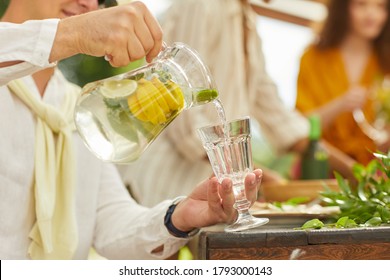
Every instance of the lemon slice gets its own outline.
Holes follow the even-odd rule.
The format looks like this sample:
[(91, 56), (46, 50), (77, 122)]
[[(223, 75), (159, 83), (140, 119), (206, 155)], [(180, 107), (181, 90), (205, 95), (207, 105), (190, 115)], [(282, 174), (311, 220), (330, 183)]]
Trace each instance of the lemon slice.
[(132, 114), (137, 118), (142, 121), (148, 121), (148, 119), (144, 113), (139, 103), (136, 95), (135, 94), (129, 96), (127, 102), (128, 102), (128, 106)]
[(108, 99), (118, 99), (127, 97), (136, 91), (138, 86), (136, 81), (128, 79), (125, 79), (121, 80), (113, 80), (105, 81), (100, 89), (100, 91), (103, 96), (104, 97)]
[(166, 122), (167, 120), (165, 115), (164, 114), (163, 110), (158, 106), (154, 106), (155, 115), (149, 116), (150, 122), (153, 124), (161, 124)]
[(184, 106), (184, 95), (181, 89), (176, 83), (171, 80), (168, 80), (166, 83), (167, 87), (171, 93), (174, 97), (178, 105), (179, 106), (175, 109), (182, 109)]
[(164, 84), (164, 83), (160, 81), (157, 77), (152, 78), (152, 82), (157, 89), (158, 89), (165, 102), (168, 106), (168, 108), (169, 112), (174, 111), (178, 109), (179, 105), (175, 98), (167, 88)]
[[(158, 78), (154, 77), (151, 81), (156, 88), (157, 88), (159, 92), (158, 94), (154, 96), (159, 104), (164, 113), (167, 114), (171, 112), (171, 108), (169, 107), (174, 107), (178, 105), (175, 103), (174, 97), (172, 95), (170, 99), (169, 97), (170, 93), (164, 85)], [(167, 100), (170, 100), (171, 106), (169, 106)]]
[(145, 79), (141, 79), (138, 83), (138, 88), (136, 92), (138, 101), (141, 108), (146, 117), (154, 124), (159, 124), (165, 122), (166, 118), (163, 110), (160, 106), (155, 96), (158, 96), (160, 93), (158, 89), (153, 85), (153, 83)]

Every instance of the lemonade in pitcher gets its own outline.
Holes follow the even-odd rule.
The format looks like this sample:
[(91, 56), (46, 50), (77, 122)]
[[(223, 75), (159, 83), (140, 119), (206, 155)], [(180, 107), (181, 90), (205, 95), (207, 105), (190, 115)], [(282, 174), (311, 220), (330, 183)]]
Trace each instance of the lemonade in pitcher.
[(218, 93), (207, 68), (203, 63), (196, 52), (184, 44), (176, 43), (161, 52), (159, 56), (150, 64), (130, 72), (88, 84), (84, 87), (75, 109), (75, 123), (78, 131), (88, 148), (101, 160), (117, 163), (128, 163), (137, 159), (169, 123), (173, 121), (180, 112), (193, 106), (207, 103), (214, 100), (218, 97)]

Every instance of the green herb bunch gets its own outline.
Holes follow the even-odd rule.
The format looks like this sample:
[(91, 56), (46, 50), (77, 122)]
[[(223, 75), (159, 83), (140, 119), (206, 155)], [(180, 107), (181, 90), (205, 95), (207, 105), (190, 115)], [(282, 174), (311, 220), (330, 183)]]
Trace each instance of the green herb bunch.
[(339, 185), (340, 191), (334, 191), (326, 187), (324, 192), (321, 193), (321, 198), (325, 205), (330, 206), (339, 206), (340, 210), (339, 214), (335, 216), (336, 223), (324, 224), (321, 220), (315, 219), (307, 221), (300, 229), (307, 229), (327, 227), (347, 228), (361, 226), (377, 226), (390, 223), (390, 153), (387, 155), (378, 153), (374, 153), (375, 157), (366, 167), (358, 163), (353, 167), (353, 171), (356, 182), (352, 183), (344, 179), (341, 175), (336, 172), (335, 176)]

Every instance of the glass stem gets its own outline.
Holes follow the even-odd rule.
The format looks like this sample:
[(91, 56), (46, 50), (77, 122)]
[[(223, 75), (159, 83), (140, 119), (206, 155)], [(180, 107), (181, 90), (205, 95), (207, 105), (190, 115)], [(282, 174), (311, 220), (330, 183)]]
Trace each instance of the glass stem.
[(238, 211), (239, 215), (245, 214), (249, 214), (248, 210), (250, 206), (250, 202), (245, 198), (240, 200), (239, 200), (235, 202), (234, 207)]
[(251, 204), (248, 200), (246, 196), (244, 184), (243, 182), (239, 184), (235, 186), (234, 187), (235, 202), (234, 207), (238, 212), (240, 214), (238, 215), (249, 214), (248, 210)]

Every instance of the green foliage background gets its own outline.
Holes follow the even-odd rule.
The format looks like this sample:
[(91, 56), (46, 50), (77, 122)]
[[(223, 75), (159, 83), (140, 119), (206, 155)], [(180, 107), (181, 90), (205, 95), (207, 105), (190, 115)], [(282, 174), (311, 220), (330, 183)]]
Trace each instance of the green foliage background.
[(8, 6), (9, 0), (0, 0), (0, 17), (2, 16), (7, 6)]
[[(115, 75), (126, 72), (139, 67), (144, 64), (144, 60), (142, 59), (134, 62), (125, 67), (117, 68), (113, 67), (101, 57), (93, 57), (85, 55), (77, 55), (70, 58), (61, 61), (58, 65), (66, 77), (71, 81), (83, 87), (86, 83)], [(8, 6), (9, 0), (0, 0), (0, 17), (2, 16), (7, 6)]]

